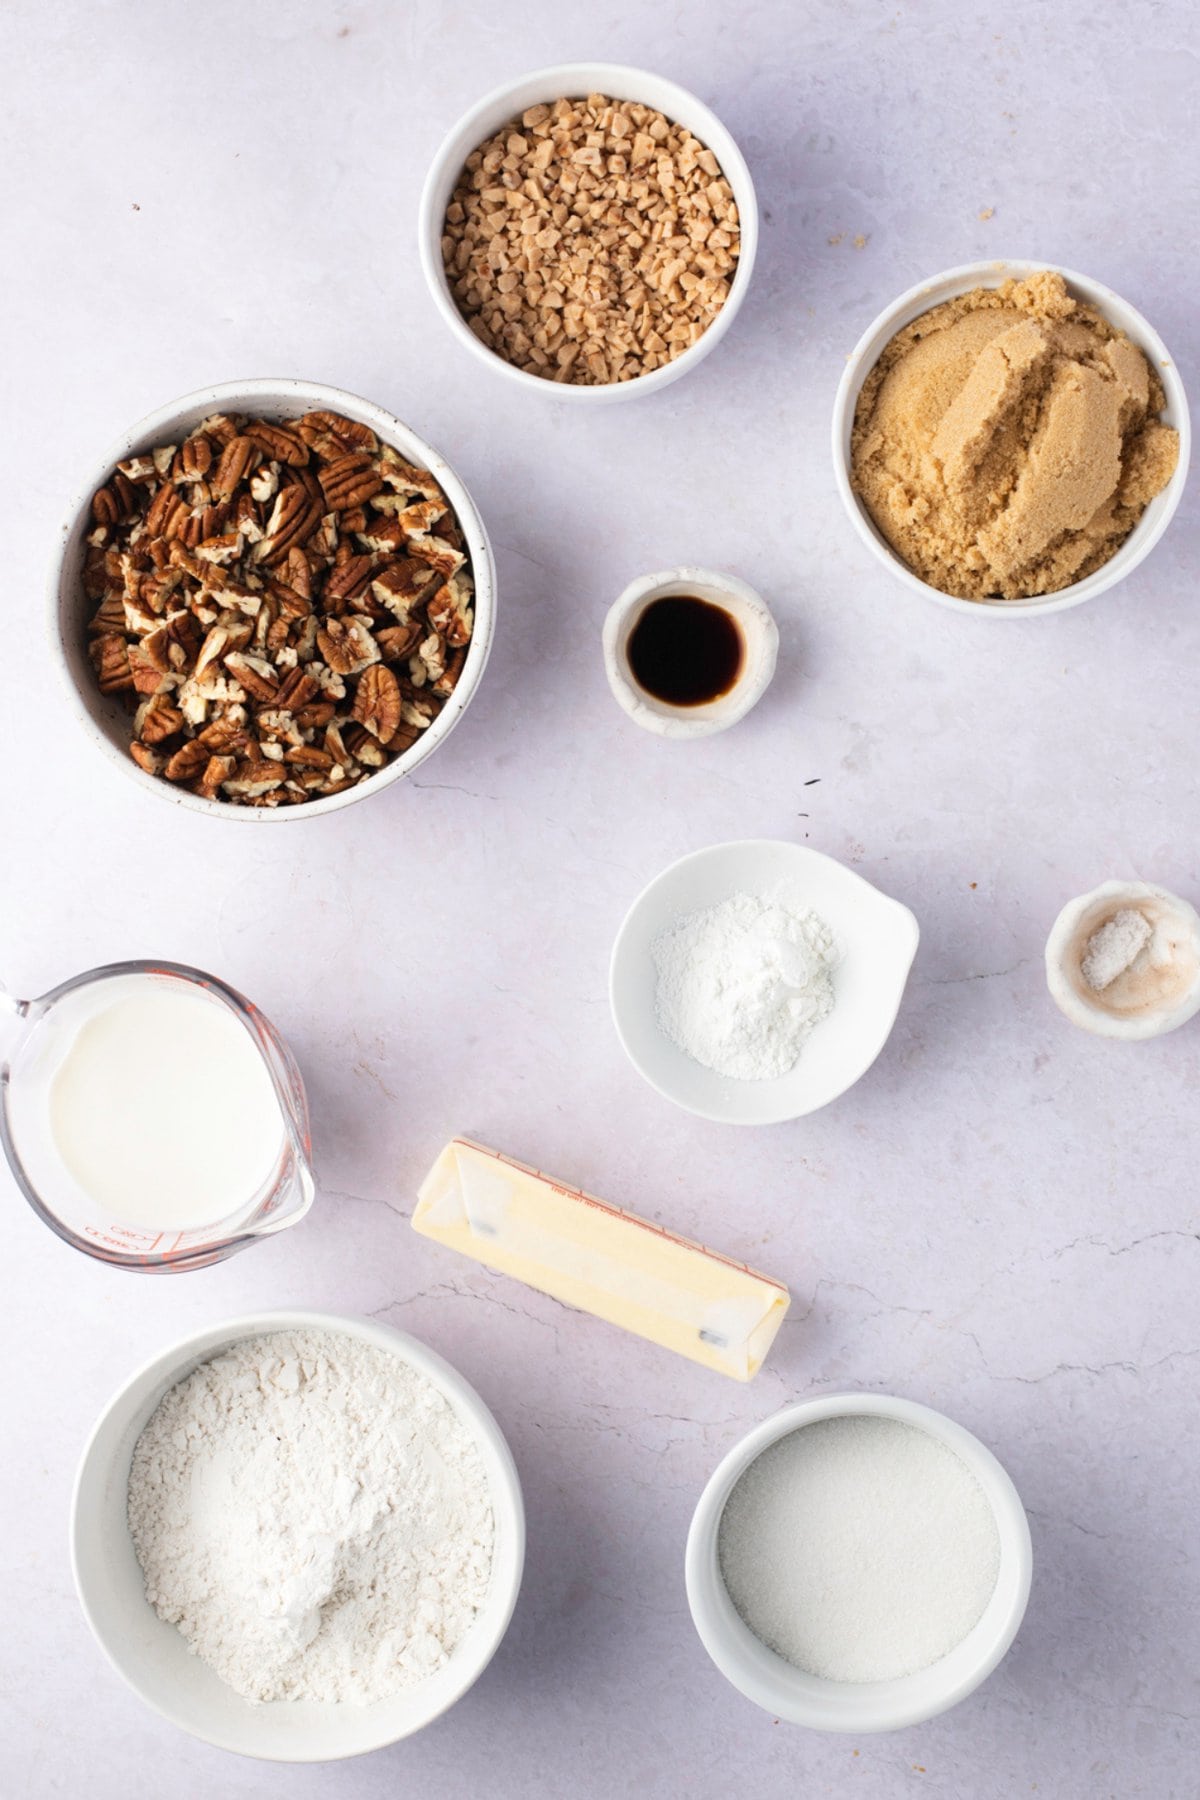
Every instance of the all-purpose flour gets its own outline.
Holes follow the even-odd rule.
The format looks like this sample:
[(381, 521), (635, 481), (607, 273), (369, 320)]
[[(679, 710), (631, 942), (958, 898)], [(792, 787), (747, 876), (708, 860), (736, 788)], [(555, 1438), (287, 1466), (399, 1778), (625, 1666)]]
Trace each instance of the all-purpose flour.
[(681, 917), (656, 937), (652, 948), (657, 971), (656, 1010), (661, 1029), (693, 1060), (723, 1076), (746, 1080), (775, 1079), (792, 1069), (809, 1034), (834, 1008), (832, 973), (837, 958), (833, 935), (825, 920), (784, 891), (766, 898), (739, 893), (715, 906)]
[(336, 1331), (280, 1332), (241, 1342), (202, 1365), (165, 1395), (136, 1444), (130, 1475), (127, 1518), (151, 1603), (162, 1618), (178, 1626), (194, 1652), (245, 1699), (371, 1702), (417, 1683), (442, 1665), (470, 1627), (489, 1589), (494, 1529), (487, 1478), (474, 1437), (433, 1384), (394, 1355)]

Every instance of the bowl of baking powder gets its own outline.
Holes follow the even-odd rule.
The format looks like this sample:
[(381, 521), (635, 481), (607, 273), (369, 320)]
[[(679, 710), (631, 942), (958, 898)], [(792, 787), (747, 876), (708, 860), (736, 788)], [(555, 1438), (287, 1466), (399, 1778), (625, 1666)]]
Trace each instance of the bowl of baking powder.
[(84, 1451), (71, 1504), (71, 1551), (76, 1584), (88, 1624), (116, 1670), (149, 1706), (197, 1738), (242, 1755), (287, 1762), (331, 1761), (381, 1748), (424, 1727), (462, 1697), (488, 1664), (506, 1632), (520, 1587), (524, 1555), (524, 1515), (519, 1481), (509, 1448), (492, 1414), (460, 1374), (417, 1340), (373, 1321), (320, 1313), (280, 1311), (231, 1320), (179, 1341), (137, 1372), (106, 1407)]
[(707, 847), (669, 866), (639, 895), (617, 935), (610, 968), (610, 1002), (617, 1033), (632, 1063), (653, 1088), (687, 1111), (721, 1122), (764, 1125), (796, 1119), (832, 1102), (862, 1077), (881, 1053), (895, 1021), (920, 934), (912, 912), (835, 859), (805, 846), (777, 840), (747, 840)]

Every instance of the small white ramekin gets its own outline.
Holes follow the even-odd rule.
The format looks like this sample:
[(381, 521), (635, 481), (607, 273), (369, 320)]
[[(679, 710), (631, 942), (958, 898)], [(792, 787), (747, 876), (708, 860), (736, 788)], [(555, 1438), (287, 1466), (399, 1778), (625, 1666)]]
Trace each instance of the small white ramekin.
[[(79, 1466), (71, 1505), (70, 1546), (76, 1586), (87, 1622), (110, 1663), (142, 1701), (179, 1728), (219, 1748), (264, 1760), (296, 1763), (332, 1761), (380, 1749), (425, 1727), (462, 1697), (484, 1671), (505, 1635), (519, 1592), (524, 1565), (525, 1527), (520, 1481), (507, 1442), (489, 1409), (459, 1372), (416, 1339), (371, 1320), (318, 1312), (290, 1311), (248, 1315), (188, 1335), (138, 1370), (108, 1404), (91, 1434)], [(478, 1444), (488, 1482), (496, 1529), (490, 1586), (484, 1607), (446, 1665), (429, 1678), (389, 1699), (368, 1705), (304, 1702), (250, 1704), (191, 1652), (180, 1631), (160, 1618), (145, 1598), (143, 1577), (127, 1524), (127, 1489), (131, 1460), (138, 1438), (165, 1393), (204, 1362), (240, 1340), (280, 1330), (327, 1331), (347, 1335), (396, 1357), (429, 1379), (443, 1394)]]
[[(681, 378), (711, 353), (730, 327), (745, 298), (754, 265), (758, 233), (758, 209), (752, 178), (735, 140), (710, 109), (692, 93), (661, 76), (629, 66), (606, 63), (567, 63), (540, 69), (496, 88), (467, 112), (451, 130), (435, 156), (424, 185), (419, 208), (419, 252), (423, 270), (436, 306), (454, 336), (480, 360), (530, 390), (571, 403), (594, 405), (650, 394)], [(675, 360), (630, 381), (588, 386), (548, 380), (513, 365), (481, 342), (458, 309), (445, 276), (441, 246), (446, 210), (469, 154), (506, 124), (534, 105), (595, 93), (650, 106), (686, 128), (715, 155), (732, 190), (739, 214), (740, 244), (738, 261), (727, 300), (716, 318), (696, 343)]]
[[(1129, 1041), (1143, 1041), (1177, 1029), (1200, 1012), (1200, 916), (1191, 904), (1163, 888), (1143, 883), (1111, 881), (1067, 903), (1059, 913), (1046, 943), (1045, 958), (1048, 989), (1061, 1011), (1074, 1025), (1100, 1036)], [(1136, 909), (1151, 918), (1158, 938), (1171, 953), (1159, 996), (1129, 999), (1119, 977), (1110, 990), (1092, 991), (1082, 972), (1082, 962), (1090, 936), (1123, 908)]]
[[(746, 716), (766, 691), (775, 672), (779, 638), (778, 629), (766, 603), (750, 586), (735, 577), (704, 568), (681, 567), (644, 576), (629, 585), (611, 607), (603, 625), (602, 643), (606, 675), (615, 698), (630, 717), (642, 728), (673, 739), (696, 738), (723, 731)], [(637, 683), (629, 663), (628, 644), (639, 619), (652, 601), (672, 595), (692, 595), (725, 609), (738, 623), (744, 646), (742, 667), (732, 689), (711, 702), (687, 708), (656, 699)]]
[[(67, 515), (48, 575), (48, 628), (50, 651), (63, 679), (71, 708), (91, 743), (145, 791), (185, 809), (212, 817), (266, 824), (309, 819), (345, 808), (378, 792), (418, 768), (449, 735), (477, 689), (487, 662), (494, 630), (496, 581), (492, 551), (480, 514), (461, 479), (441, 455), (382, 407), (339, 389), (290, 378), (261, 378), (217, 384), (177, 399), (137, 422), (97, 461)], [(94, 606), (84, 596), (82, 578), (87, 535), (92, 528), (91, 499), (119, 461), (161, 444), (177, 442), (213, 412), (238, 412), (285, 420), (312, 410), (333, 410), (367, 426), (416, 465), (432, 472), (455, 511), (469, 554), (474, 585), (474, 629), (459, 681), (437, 718), (407, 751), (361, 782), (343, 791), (292, 806), (254, 807), (208, 799), (140, 769), (129, 754), (131, 720), (120, 696), (101, 695), (87, 651), (87, 623)]]
[[(718, 1669), (742, 1694), (781, 1720), (819, 1730), (860, 1734), (890, 1730), (926, 1721), (964, 1699), (995, 1669), (1015, 1639), (1027, 1606), (1032, 1574), (1032, 1549), (1027, 1519), (1013, 1482), (992, 1453), (962, 1426), (928, 1407), (898, 1397), (868, 1393), (830, 1394), (790, 1405), (757, 1427), (730, 1450), (707, 1483), (693, 1517), (686, 1548), (686, 1588), (693, 1621), (706, 1650)], [(762, 1452), (792, 1431), (825, 1419), (848, 1415), (882, 1417), (927, 1431), (959, 1456), (977, 1478), (993, 1510), (1000, 1543), (1000, 1563), (996, 1588), (978, 1623), (958, 1646), (931, 1667), (904, 1678), (869, 1683), (833, 1682), (802, 1672), (760, 1641), (743, 1622), (728, 1595), (719, 1567), (718, 1534), (724, 1507), (741, 1475)]]
[[(1061, 611), (1097, 597), (1129, 575), (1158, 542), (1180, 503), (1186, 482), (1191, 446), (1190, 417), (1182, 380), (1160, 337), (1137, 310), (1100, 282), (1048, 262), (1008, 260), (967, 264), (941, 273), (905, 292), (874, 319), (851, 353), (838, 386), (832, 421), (832, 449), (835, 480), (848, 517), (862, 541), (881, 563), (910, 590), (954, 611), (998, 618), (1022, 618)], [(886, 345), (899, 330), (930, 309), (978, 287), (994, 287), (1044, 270), (1061, 274), (1076, 297), (1092, 305), (1144, 352), (1162, 382), (1167, 397), (1162, 420), (1179, 431), (1179, 464), (1168, 486), (1150, 503), (1133, 531), (1108, 562), (1087, 577), (1051, 594), (1032, 598), (974, 600), (947, 594), (920, 579), (903, 561), (880, 534), (852, 487), (850, 449), (855, 412), (860, 391)]]

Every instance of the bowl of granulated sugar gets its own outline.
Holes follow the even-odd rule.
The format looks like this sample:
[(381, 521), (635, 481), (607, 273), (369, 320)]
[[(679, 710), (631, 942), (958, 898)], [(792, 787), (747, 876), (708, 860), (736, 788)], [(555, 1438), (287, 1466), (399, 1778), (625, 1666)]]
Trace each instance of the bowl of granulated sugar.
[(931, 1409), (898, 1397), (851, 1392), (817, 1398), (785, 1408), (733, 1447), (708, 1482), (693, 1517), (686, 1553), (687, 1592), (694, 1624), (713, 1662), (736, 1688), (778, 1719), (820, 1730), (859, 1734), (894, 1729), (927, 1720), (963, 1700), (994, 1670), (1013, 1642), (1026, 1610), (1033, 1560), (1028, 1523), (1014, 1484), (994, 1455), (966, 1429)]

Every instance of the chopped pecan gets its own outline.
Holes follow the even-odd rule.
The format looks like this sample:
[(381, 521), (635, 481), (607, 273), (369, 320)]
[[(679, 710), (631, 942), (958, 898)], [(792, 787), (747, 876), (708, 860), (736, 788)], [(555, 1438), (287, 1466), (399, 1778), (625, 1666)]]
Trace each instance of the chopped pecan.
[(381, 743), (388, 742), (401, 723), (401, 692), (394, 673), (382, 664), (374, 664), (363, 672), (356, 690), (351, 716)]
[(192, 781), (201, 773), (209, 759), (209, 751), (202, 743), (194, 739), (185, 743), (168, 760), (163, 771), (167, 779), (176, 782)]
[(159, 776), (164, 773), (166, 761), (163, 755), (135, 738), (130, 745), (130, 755), (137, 765), (150, 775)]
[(304, 707), (320, 693), (319, 685), (309, 674), (298, 668), (288, 671), (279, 683), (275, 698), (275, 705), (282, 709), (295, 711)]
[(327, 459), (353, 451), (375, 452), (378, 448), (378, 441), (369, 427), (329, 411), (315, 411), (306, 414), (295, 423), (295, 430), (317, 454)]
[(236, 651), (225, 656), (224, 665), (229, 674), (256, 700), (263, 703), (275, 703), (278, 693), (278, 687), (271, 665), (265, 658), (242, 651)]
[(128, 690), (134, 687), (134, 677), (131, 670), (129, 653), (124, 637), (105, 634), (94, 638), (89, 647), (89, 654), (96, 672), (101, 693), (110, 694)]
[(251, 438), (239, 434), (229, 439), (224, 446), (221, 457), (211, 481), (212, 492), (220, 499), (231, 499), (242, 480), (248, 476), (261, 458), (261, 452)]
[(231, 754), (213, 754), (207, 761), (199, 778), (196, 782), (194, 790), (197, 794), (207, 798), (218, 798), (223, 784), (232, 776), (237, 764), (237, 757)]
[(405, 625), (398, 624), (384, 627), (376, 631), (375, 639), (383, 661), (388, 662), (397, 661), (411, 654), (421, 640), (422, 626), (417, 620)]
[(329, 602), (352, 600), (361, 595), (369, 584), (374, 566), (374, 558), (367, 554), (356, 555), (350, 552), (343, 558), (335, 561), (326, 578), (323, 592), (327, 610), (334, 611)]
[(213, 445), (211, 439), (201, 431), (186, 439), (179, 451), (179, 467), (181, 479), (188, 481), (200, 481), (207, 475), (213, 464)]
[(130, 643), (126, 652), (131, 679), (131, 684), (140, 695), (152, 696), (163, 690), (167, 684), (169, 668), (164, 655), (161, 659), (147, 648), (147, 643)]
[(465, 588), (454, 579), (439, 588), (430, 600), (426, 609), (426, 615), (431, 625), (453, 648), (465, 645), (470, 639), (473, 623), (473, 615)]
[(97, 524), (104, 526), (115, 525), (120, 517), (120, 510), (115, 496), (111, 488), (106, 486), (98, 490), (93, 496), (91, 504), (92, 515)]
[(314, 531), (320, 520), (320, 511), (303, 486), (298, 484), (280, 489), (262, 540), (255, 546), (254, 555), (269, 567), (281, 564), (291, 549), (302, 544)]
[(335, 618), (329, 619), (323, 628), (318, 629), (317, 640), (324, 658), (330, 669), (341, 676), (354, 674), (379, 661), (379, 651), (369, 627), (369, 623), (355, 614), (345, 619)]
[(309, 459), (309, 448), (297, 432), (287, 426), (259, 420), (247, 424), (242, 434), (274, 461), (298, 467), (306, 465)]
[(249, 736), (244, 727), (227, 717), (217, 719), (205, 725), (195, 740), (214, 754), (222, 754), (233, 752), (243, 753), (249, 744)]
[(319, 478), (328, 508), (337, 511), (343, 511), (361, 506), (382, 489), (383, 483), (372, 456), (366, 453), (351, 453), (332, 460), (321, 470)]
[(159, 745), (182, 730), (184, 723), (183, 713), (172, 704), (166, 693), (158, 693), (150, 698), (140, 715), (139, 737), (146, 745)]
[(146, 528), (148, 532), (168, 539), (182, 537), (183, 529), (191, 515), (187, 503), (176, 489), (170, 483), (164, 483), (157, 491), (146, 516)]

